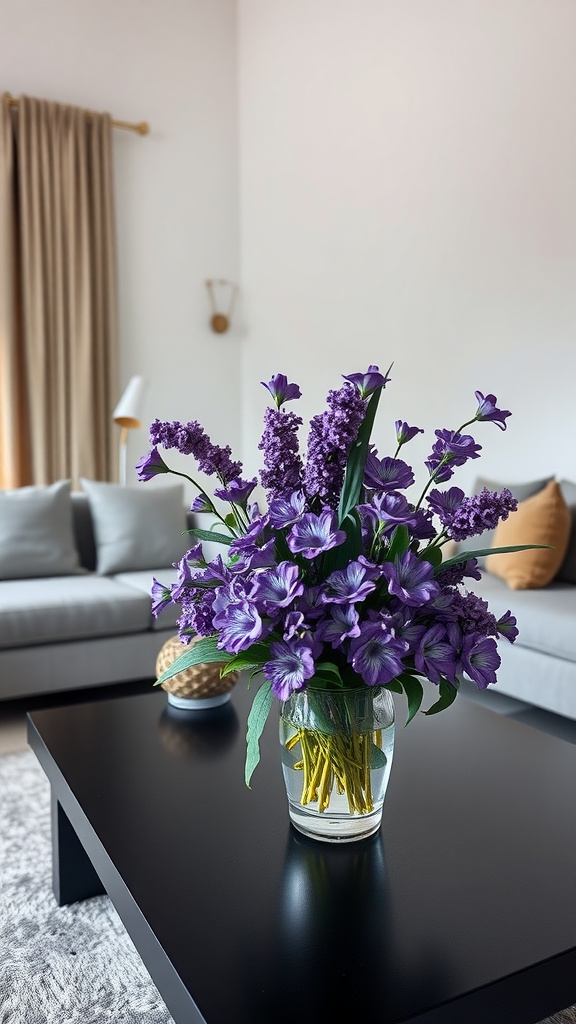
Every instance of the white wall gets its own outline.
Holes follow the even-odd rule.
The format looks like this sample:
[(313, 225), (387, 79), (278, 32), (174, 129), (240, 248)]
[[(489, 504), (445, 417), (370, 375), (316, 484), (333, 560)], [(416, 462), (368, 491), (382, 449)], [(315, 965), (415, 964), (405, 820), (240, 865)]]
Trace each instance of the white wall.
[(491, 391), (513, 414), (505, 434), (489, 423), (476, 426), (484, 457), (460, 472), (453, 482), (466, 487), (478, 472), (516, 483), (553, 472), (576, 479), (576, 135), (573, 124), (576, 107), (576, 4), (571, 0), (289, 0), (239, 0), (241, 255), (246, 331), (243, 343), (244, 455), (254, 469), (266, 394), (257, 382), (284, 371), (306, 392), (299, 404), (306, 421), (323, 407), (327, 388), (339, 386), (339, 376), (377, 362), (384, 369), (394, 360), (393, 379), (382, 399), (374, 438), (383, 454), (391, 451), (395, 418), (427, 428), (426, 440), (405, 451), (420, 464), (430, 450), (435, 427), (457, 427), (475, 411), (474, 390)]
[[(0, 89), (110, 110), (115, 118), (151, 121), (148, 138), (114, 132), (120, 262), (121, 383), (137, 372), (151, 379), (143, 424), (156, 417), (200, 420), (217, 443), (231, 443), (253, 472), (260, 464), (257, 446), (266, 394), (258, 382), (281, 370), (300, 382), (306, 398), (298, 404), (306, 420), (323, 406), (327, 388), (338, 385), (340, 373), (394, 360), (393, 379), (383, 399), (374, 437), (383, 452), (391, 446), (394, 419), (401, 417), (427, 428), (427, 440), (414, 442), (410, 458), (425, 458), (436, 426), (458, 426), (474, 406), (473, 390), (493, 391), (514, 414), (505, 435), (489, 424), (477, 429), (484, 457), (456, 478), (464, 487), (477, 471), (516, 481), (551, 472), (576, 478), (574, 381), (576, 366), (576, 140), (572, 124), (576, 98), (576, 6), (572, 0), (245, 0), (102, 0), (0, 1)], [(240, 300), (231, 333), (217, 337), (208, 327), (206, 276), (240, 278)], [(148, 447), (145, 429), (130, 435), (129, 467)], [(240, 187), (241, 272), (239, 268), (238, 182)], [(240, 175), (238, 165), (238, 86), (240, 107)]]
[(128, 457), (129, 477), (137, 458), (148, 450), (148, 426), (152, 419), (199, 419), (218, 444), (237, 438), (240, 425), (240, 405), (237, 384), (241, 352), (236, 331), (218, 337), (209, 329), (209, 306), (204, 284), (205, 277), (238, 279), (237, 50), (235, 0), (54, 0), (0, 0), (0, 90), (108, 111), (118, 120), (151, 122), (151, 134), (144, 138), (115, 129), (114, 142), (119, 255), (121, 386), (136, 372), (150, 380), (142, 430), (130, 433)]

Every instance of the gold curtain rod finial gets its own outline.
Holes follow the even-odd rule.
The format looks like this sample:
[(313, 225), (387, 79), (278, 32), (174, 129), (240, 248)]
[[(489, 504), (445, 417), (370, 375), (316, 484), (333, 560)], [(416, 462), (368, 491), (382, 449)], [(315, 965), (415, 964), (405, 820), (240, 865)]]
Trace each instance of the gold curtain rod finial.
[(142, 136), (149, 134), (150, 130), (150, 126), (148, 122), (132, 123), (123, 121), (111, 120), (114, 127), (120, 128), (134, 132)]

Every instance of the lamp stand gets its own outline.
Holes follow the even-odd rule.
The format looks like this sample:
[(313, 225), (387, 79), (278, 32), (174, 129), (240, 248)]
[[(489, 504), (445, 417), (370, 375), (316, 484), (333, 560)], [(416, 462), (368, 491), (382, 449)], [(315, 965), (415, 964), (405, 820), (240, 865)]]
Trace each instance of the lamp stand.
[(122, 486), (126, 486), (127, 478), (127, 451), (128, 427), (122, 426), (120, 430), (119, 447), (119, 481)]

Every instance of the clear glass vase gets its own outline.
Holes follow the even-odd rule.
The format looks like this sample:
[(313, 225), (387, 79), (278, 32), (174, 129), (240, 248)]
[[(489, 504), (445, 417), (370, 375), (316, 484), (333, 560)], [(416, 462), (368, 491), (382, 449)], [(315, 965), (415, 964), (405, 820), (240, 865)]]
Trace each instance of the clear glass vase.
[(291, 821), (299, 831), (310, 837), (331, 842), (349, 842), (375, 834), (381, 823), (383, 804), (392, 762), (394, 743), (394, 705), (391, 693), (383, 687), (362, 687), (332, 691), (317, 689), (309, 685), (306, 689), (294, 693), (280, 708), (280, 738), (283, 772), (287, 793)]

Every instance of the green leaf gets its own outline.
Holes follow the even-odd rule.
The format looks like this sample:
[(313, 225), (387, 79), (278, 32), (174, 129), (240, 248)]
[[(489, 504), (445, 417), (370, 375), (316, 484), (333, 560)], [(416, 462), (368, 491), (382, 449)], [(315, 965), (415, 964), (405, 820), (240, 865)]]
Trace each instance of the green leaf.
[(220, 675), (225, 675), (232, 671), (238, 671), (260, 667), (270, 658), (270, 654), (269, 643), (255, 643), (248, 649), (234, 656), (227, 664)]
[(294, 561), (294, 556), (288, 546), (285, 536), (278, 530), (274, 536), (276, 558), (278, 562), (283, 561)]
[(420, 552), (419, 557), (431, 563), (435, 568), (442, 563), (442, 549), (436, 545), (432, 545)]
[(384, 752), (374, 742), (371, 748), (370, 761), (370, 769), (377, 769), (384, 768), (386, 765), (388, 760)]
[(398, 679), (394, 679), (389, 682), (385, 684), (386, 689), (390, 690), (390, 691), (401, 695), (404, 691), (401, 683)]
[(260, 760), (259, 741), (270, 711), (274, 697), (271, 687), (271, 682), (267, 681), (260, 687), (255, 696), (247, 722), (247, 744), (245, 768), (245, 783), (250, 789), (250, 782), (253, 772)]
[(535, 549), (553, 549), (553, 546), (549, 545), (528, 544), (530, 545), (521, 545), (465, 551), (460, 552), (451, 558), (441, 563), (436, 570), (436, 574), (451, 566), (459, 564), (473, 558), (483, 557), (489, 555)]
[(218, 533), (214, 531), (197, 528), (191, 528), (187, 533), (201, 540), (230, 545), (235, 538), (234, 536), (230, 536)]
[(370, 398), (364, 418), (358, 432), (357, 438), (349, 452), (339, 507), (339, 524), (341, 525), (352, 510), (358, 503), (363, 484), (364, 472), (370, 438), (381, 392), (380, 387)]
[(228, 527), (232, 529), (236, 526), (236, 519), (233, 512), (229, 512), (225, 517), (225, 522)]
[(325, 578), (335, 571), (346, 567), (350, 560), (356, 559), (358, 555), (362, 553), (362, 536), (360, 519), (356, 509), (353, 509), (339, 526), (347, 534), (344, 543), (326, 552), (323, 557), (323, 574)]
[(407, 673), (403, 673), (401, 679), (402, 686), (406, 695), (408, 704), (408, 717), (405, 725), (407, 726), (419, 710), (423, 700), (424, 692), (423, 687), (419, 680)]
[(207, 663), (225, 663), (228, 658), (228, 653), (216, 648), (217, 636), (203, 638), (187, 649), (168, 667), (156, 681), (156, 686), (172, 678), (180, 672), (195, 665)]
[(386, 561), (392, 561), (397, 557), (403, 555), (408, 549), (410, 542), (410, 536), (408, 528), (404, 523), (395, 528), (391, 540), (389, 548), (386, 554)]
[[(313, 680), (319, 679), (325, 679), (334, 683), (339, 686), (344, 686), (344, 682), (341, 675), (339, 668), (331, 662), (316, 662)], [(315, 685), (315, 681), (311, 681), (311, 685)]]
[(445, 679), (441, 679), (439, 686), (440, 697), (436, 703), (427, 710), (423, 712), (426, 715), (436, 714), (448, 708), (454, 701), (458, 693), (458, 686), (450, 683)]

